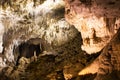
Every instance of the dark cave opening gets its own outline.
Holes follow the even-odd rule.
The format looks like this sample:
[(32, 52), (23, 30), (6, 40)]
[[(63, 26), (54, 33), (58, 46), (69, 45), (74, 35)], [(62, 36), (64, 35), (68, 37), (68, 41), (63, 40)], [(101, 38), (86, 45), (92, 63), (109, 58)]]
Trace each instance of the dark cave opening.
[(18, 47), (14, 48), (14, 51), (13, 51), (16, 65), (18, 65), (19, 59), (22, 57), (28, 58), (32, 58), (34, 56), (40, 56), (38, 55), (44, 51), (44, 43), (42, 42), (45, 42), (40, 39), (36, 38), (35, 39), (31, 39), (26, 42), (21, 43)]
[(34, 56), (34, 52), (35, 52), (37, 56), (43, 51), (41, 50), (40, 49), (40, 44), (36, 45), (32, 44), (24, 43), (20, 45), (19, 48), (20, 57), (24, 57), (29, 58), (33, 56)]

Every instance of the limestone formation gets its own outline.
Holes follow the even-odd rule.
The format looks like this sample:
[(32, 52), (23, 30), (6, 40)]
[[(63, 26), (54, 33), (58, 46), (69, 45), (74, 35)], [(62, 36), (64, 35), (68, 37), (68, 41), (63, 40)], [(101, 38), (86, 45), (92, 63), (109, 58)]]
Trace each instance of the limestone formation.
[(119, 57), (120, 53), (118, 52), (120, 52), (119, 47), (120, 49), (120, 28), (117, 34), (116, 34), (110, 42), (103, 50), (101, 54), (96, 60), (84, 69), (78, 73), (80, 74), (78, 75), (92, 74), (90, 73), (94, 74), (97, 73), (97, 75), (95, 79), (93, 80), (105, 80), (109, 79), (110, 80), (114, 80), (115, 76), (117, 80), (118, 80), (120, 79), (119, 75), (120, 77), (120, 66)]
[(75, 26), (78, 31), (80, 31), (82, 36), (83, 42), (83, 44), (81, 48), (86, 51), (86, 52), (90, 54), (98, 52), (102, 50), (105, 46), (111, 39), (116, 32), (116, 30), (118, 30), (120, 23), (119, 13), (120, 13), (119, 9), (120, 7), (119, 5), (120, 1), (118, 0), (117, 1), (113, 0), (81, 0), (65, 0), (66, 3), (65, 8), (65, 16), (67, 21), (71, 24)]
[(81, 48), (87, 52), (87, 53), (91, 54), (102, 51), (100, 55), (90, 64), (88, 65), (77, 74), (80, 75), (84, 75), (84, 76), (88, 74), (97, 75), (92, 79), (89, 80), (119, 80), (120, 78), (120, 62), (119, 58), (120, 54), (120, 28), (119, 30), (120, 24), (120, 14), (119, 16), (120, 10), (119, 12), (120, 4), (119, 6), (120, 1), (118, 0), (79, 0), (65, 0), (66, 4), (65, 9), (66, 12), (65, 13), (66, 20), (71, 24), (75, 26), (81, 34), (82, 36), (83, 44)]
[(120, 14), (119, 7), (120, 1), (118, 0), (0, 0), (0, 80), (120, 80), (120, 64), (119, 55), (120, 49), (119, 51), (120, 45), (120, 29), (119, 31), (120, 23)]
[[(14, 51), (21, 44), (29, 42), (30, 39), (35, 39), (32, 44), (34, 44), (34, 43), (37, 38), (45, 40), (46, 42), (50, 44), (49, 48), (54, 48), (58, 46), (60, 46), (64, 44), (73, 38), (74, 38), (77, 33), (78, 33), (76, 29), (75, 28), (68, 24), (64, 18), (64, 1), (60, 0), (52, 1), (54, 0), (39, 0), (17, 0), (13, 1), (9, 0), (1, 0), (0, 3), (1, 3), (0, 20), (0, 29), (2, 30), (0, 34), (1, 38), (0, 39), (1, 44), (0, 46), (1, 51), (6, 58), (8, 62), (17, 63), (14, 61), (18, 60), (15, 57), (19, 55), (18, 52)], [(41, 44), (41, 43), (45, 45), (43, 42), (45, 41), (37, 40), (40, 42), (36, 44), (42, 45)]]

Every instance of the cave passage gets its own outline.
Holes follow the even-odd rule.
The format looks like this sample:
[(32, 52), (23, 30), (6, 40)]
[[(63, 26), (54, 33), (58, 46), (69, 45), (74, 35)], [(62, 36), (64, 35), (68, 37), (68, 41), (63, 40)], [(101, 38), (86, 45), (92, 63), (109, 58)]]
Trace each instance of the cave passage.
[[(40, 39), (34, 39), (31, 44), (31, 42), (29, 42), (29, 39), (27, 42), (21, 43), (18, 47), (14, 49), (14, 56), (16, 65), (18, 65), (19, 60), (21, 57), (30, 58), (34, 56), (39, 56), (39, 54), (43, 52), (43, 47), (44, 43), (43, 45)], [(36, 43), (36, 40), (38, 41), (37, 44), (34, 44), (35, 41)]]
[(41, 48), (40, 44), (36, 45), (32, 44), (24, 43), (20, 45), (19, 48), (20, 57), (24, 57), (29, 58), (33, 56), (34, 56), (34, 52), (36, 52), (37, 57), (42, 51), (41, 49), (40, 51), (40, 46)]

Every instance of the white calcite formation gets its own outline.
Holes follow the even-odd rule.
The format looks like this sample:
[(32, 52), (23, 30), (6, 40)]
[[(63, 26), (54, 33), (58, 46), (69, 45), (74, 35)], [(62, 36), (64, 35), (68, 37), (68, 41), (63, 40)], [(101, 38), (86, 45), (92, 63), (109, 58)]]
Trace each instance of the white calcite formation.
[(32, 38), (40, 38), (45, 40), (50, 44), (53, 46), (60, 46), (64, 44), (75, 37), (78, 32), (75, 28), (68, 24), (64, 18), (64, 1), (62, 0), (44, 0), (40, 1), (38, 0), (35, 2), (31, 0), (17, 0), (13, 2), (9, 2), (9, 0), (5, 1), (2, 0), (1, 3), (0, 22), (0, 52), (3, 52), (3, 54), (7, 60), (8, 62), (12, 62), (13, 63), (15, 57), (13, 53), (14, 49), (15, 48), (20, 45), (20, 44), (25, 42)]
[(4, 30), (4, 25), (3, 27), (2, 23), (0, 23), (0, 53), (2, 53), (3, 49), (3, 45), (2, 47), (3, 42), (3, 38)]

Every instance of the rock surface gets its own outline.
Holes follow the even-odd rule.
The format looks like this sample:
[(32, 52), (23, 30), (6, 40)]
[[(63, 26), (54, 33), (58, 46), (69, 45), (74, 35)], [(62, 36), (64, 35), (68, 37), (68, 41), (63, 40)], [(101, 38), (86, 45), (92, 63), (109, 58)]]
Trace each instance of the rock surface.
[(14, 59), (17, 57), (13, 55), (17, 55), (19, 54), (15, 51), (17, 53), (14, 53), (14, 50), (20, 45), (24, 43), (25, 43), (31, 39), (35, 39), (38, 38), (44, 40), (42, 41), (40, 40), (39, 42), (45, 42), (45, 41), (52, 46), (50, 46), (48, 47), (53, 48), (63, 45), (71, 39), (75, 37), (75, 36), (78, 32), (77, 30), (66, 22), (64, 18), (64, 3), (62, 0), (54, 1), (49, 0), (45, 1), (44, 0), (39, 2), (39, 0), (35, 2), (31, 0), (24, 0), (22, 1), (18, 0), (14, 2), (13, 2), (9, 0), (4, 1), (2, 0), (1, 3), (1, 13), (0, 11), (1, 28), (3, 32), (3, 34), (1, 31), (1, 39), (3, 46), (1, 45), (1, 48), (4, 48), (2, 51), (6, 58), (8, 62), (10, 62), (15, 63)]
[[(105, 0), (107, 1), (99, 0), (13, 0), (15, 1), (9, 0), (1, 0), (0, 3), (0, 53), (1, 51), (0, 60), (0, 80), (109, 80), (120, 80), (120, 63), (119, 59), (120, 37), (120, 32), (119, 28), (120, 24), (119, 11), (120, 5), (119, 7), (120, 0)], [(65, 18), (63, 17), (65, 13)]]
[(107, 79), (111, 80), (115, 80), (115, 79), (119, 80), (120, 79), (119, 75), (120, 77), (120, 68), (119, 63), (120, 65), (119, 59), (120, 51), (119, 47), (120, 49), (120, 38), (119, 40), (120, 36), (120, 30), (119, 28), (118, 32), (113, 38), (107, 45), (103, 50), (97, 59), (91, 64), (81, 71), (80, 70), (79, 75), (83, 75), (92, 73), (93, 74), (97, 73), (97, 75), (95, 79), (93, 80), (109, 80)]
[(83, 42), (82, 49), (86, 51), (86, 52), (90, 54), (95, 53), (101, 51), (106, 44), (110, 41), (113, 36), (117, 31), (120, 25), (120, 21), (119, 14), (120, 13), (119, 8), (120, 6), (118, 5), (120, 2), (119, 0), (115, 1), (116, 0), (105, 0), (107, 1), (101, 0), (65, 0), (66, 3), (65, 8), (65, 16), (67, 21), (71, 24), (75, 26), (78, 31), (80, 31), (82, 36)]
[[(119, 67), (120, 69), (119, 63), (120, 65), (119, 55), (120, 41), (120, 33), (119, 26), (120, 28), (119, 22), (120, 24), (119, 17), (119, 12), (120, 14), (119, 8), (120, 6), (118, 5), (120, 2), (120, 1), (116, 0), (105, 0), (107, 1), (99, 0), (65, 0), (66, 4), (66, 11), (65, 16), (67, 21), (71, 24), (75, 26), (81, 33), (83, 41), (82, 49), (86, 51), (87, 53), (91, 54), (96, 52), (100, 52), (102, 50), (101, 54), (90, 64), (80, 71), (78, 74), (84, 76), (83, 78), (76, 78), (82, 80), (82, 79), (87, 80), (115, 80), (115, 79), (119, 80), (120, 78), (120, 73)], [(85, 77), (90, 76), (93, 78), (88, 79)]]

